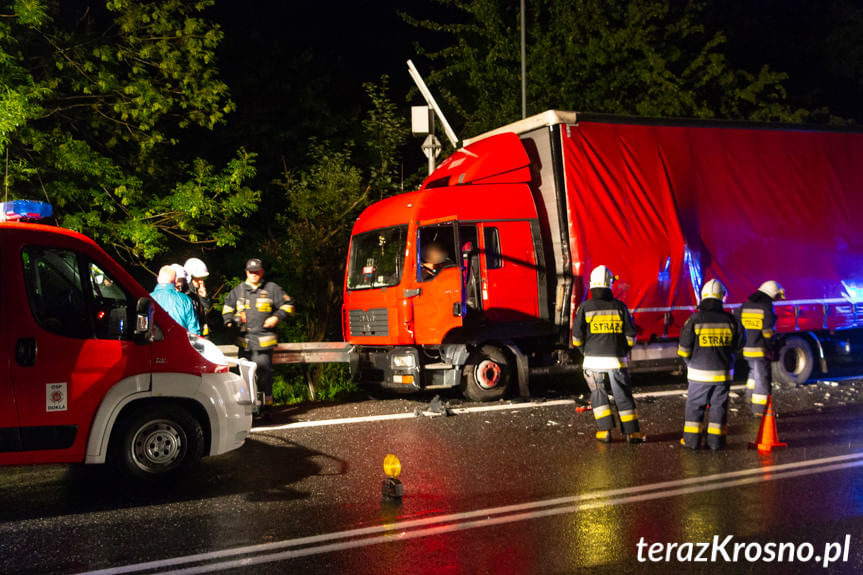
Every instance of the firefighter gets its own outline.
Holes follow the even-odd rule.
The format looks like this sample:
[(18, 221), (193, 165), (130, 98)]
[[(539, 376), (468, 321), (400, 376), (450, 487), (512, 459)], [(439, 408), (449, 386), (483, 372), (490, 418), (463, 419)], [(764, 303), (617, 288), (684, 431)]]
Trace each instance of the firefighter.
[(739, 348), (741, 336), (737, 321), (732, 314), (724, 310), (723, 303), (727, 292), (722, 283), (712, 278), (702, 286), (701, 299), (697, 311), (686, 321), (681, 332), (678, 352), (687, 364), (688, 394), (686, 403), (684, 431), (681, 445), (696, 450), (701, 442), (705, 411), (709, 405), (707, 432), (707, 446), (714, 451), (725, 448), (729, 390), (733, 373), (734, 352)]
[(264, 395), (264, 406), (272, 406), (272, 352), (277, 343), (276, 325), (294, 314), (293, 300), (275, 282), (263, 281), (265, 270), (260, 259), (252, 258), (246, 264), (246, 281), (235, 287), (225, 298), (222, 315), (226, 328), (240, 332), (237, 343), (240, 350), (239, 355), (256, 363), (258, 388)]
[(758, 416), (763, 415), (772, 385), (771, 362), (774, 351), (772, 344), (776, 319), (772, 302), (785, 299), (785, 291), (777, 281), (766, 281), (737, 310), (736, 315), (745, 335), (743, 354), (749, 368), (745, 397), (747, 404), (751, 403), (753, 413)]
[(178, 292), (175, 286), (176, 278), (176, 272), (173, 267), (167, 265), (160, 268), (157, 280), (157, 285), (150, 295), (168, 314), (174, 320), (188, 331), (200, 336), (200, 329), (191, 300), (183, 294)]
[(209, 328), (207, 322), (207, 316), (210, 306), (210, 300), (208, 296), (205, 281), (209, 274), (208, 268), (204, 262), (198, 258), (189, 258), (185, 263), (183, 267), (188, 278), (188, 282), (185, 283), (185, 288), (184, 292), (192, 300), (201, 328), (201, 333), (206, 338), (209, 334)]
[(637, 412), (631, 388), (629, 372), (627, 368), (627, 356), (635, 341), (635, 326), (629, 311), (624, 303), (614, 298), (611, 289), (612, 283), (616, 279), (606, 266), (600, 264), (590, 273), (590, 298), (577, 309), (572, 338), (573, 345), (584, 354), (583, 367), (585, 379), (591, 391), (591, 403), (597, 426), (596, 439), (604, 443), (610, 443), (614, 420), (606, 386), (610, 386), (618, 412), (621, 430), (629, 443), (643, 443), (644, 435), (640, 432)]

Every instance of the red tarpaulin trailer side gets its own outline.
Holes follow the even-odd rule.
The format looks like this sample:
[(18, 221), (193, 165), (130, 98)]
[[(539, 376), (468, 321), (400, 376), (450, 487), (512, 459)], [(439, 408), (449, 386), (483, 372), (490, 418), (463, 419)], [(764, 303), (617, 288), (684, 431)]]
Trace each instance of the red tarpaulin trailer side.
[[(574, 276), (585, 278), (594, 265), (607, 264), (621, 278), (615, 290), (636, 313), (642, 341), (654, 336), (675, 337), (696, 301), (695, 292), (703, 279), (718, 278), (729, 288), (729, 302), (742, 302), (766, 279), (782, 282), (793, 305), (780, 309), (780, 330), (850, 327), (854, 310), (848, 301), (858, 297), (857, 288), (863, 287), (863, 179), (858, 178), (863, 161), (863, 134), (682, 125), (636, 125), (584, 121), (561, 130)], [(584, 294), (575, 292), (573, 310)]]

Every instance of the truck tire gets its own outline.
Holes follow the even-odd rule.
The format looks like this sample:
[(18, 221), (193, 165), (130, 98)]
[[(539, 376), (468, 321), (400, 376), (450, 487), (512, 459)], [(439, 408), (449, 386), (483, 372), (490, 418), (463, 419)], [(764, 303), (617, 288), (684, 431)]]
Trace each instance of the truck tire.
[(174, 481), (197, 463), (202, 456), (204, 448), (204, 433), (200, 422), (186, 410), (176, 404), (150, 405), (132, 412), (120, 422), (112, 442), (111, 459), (125, 477), (135, 483), (148, 484)]
[(792, 336), (784, 339), (777, 355), (777, 359), (772, 364), (772, 373), (774, 380), (789, 384), (801, 384), (806, 382), (812, 375), (815, 363), (814, 354), (811, 345), (804, 337)]
[(510, 360), (504, 351), (492, 345), (486, 345), (471, 353), (470, 357), (464, 369), (462, 381), (462, 393), (468, 400), (486, 402), (499, 400), (504, 396), (513, 378), (512, 367)]

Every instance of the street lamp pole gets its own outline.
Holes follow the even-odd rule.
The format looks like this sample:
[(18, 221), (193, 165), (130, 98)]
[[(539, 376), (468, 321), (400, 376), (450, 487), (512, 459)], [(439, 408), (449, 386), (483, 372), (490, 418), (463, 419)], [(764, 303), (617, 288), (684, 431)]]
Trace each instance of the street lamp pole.
[(526, 37), (525, 0), (521, 0), (520, 7), (520, 23), (521, 45), (521, 94), (522, 118), (526, 118)]

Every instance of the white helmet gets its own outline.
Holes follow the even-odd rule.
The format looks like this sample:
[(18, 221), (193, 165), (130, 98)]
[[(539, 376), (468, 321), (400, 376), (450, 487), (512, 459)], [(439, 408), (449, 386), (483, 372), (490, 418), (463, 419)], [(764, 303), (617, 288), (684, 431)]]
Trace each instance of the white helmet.
[(177, 263), (169, 265), (174, 270), (177, 279), (184, 279), (188, 280), (188, 276), (186, 271), (184, 267)]
[(590, 281), (589, 288), (611, 288), (612, 284), (617, 278), (605, 265), (599, 265), (590, 273)]
[(719, 280), (711, 279), (704, 284), (701, 290), (701, 300), (712, 298), (724, 301), (727, 294), (727, 291), (725, 287)]
[(201, 260), (197, 258), (190, 258), (185, 261), (184, 268), (189, 278), (206, 278), (210, 275), (208, 269), (205, 263)]
[(762, 283), (758, 290), (758, 291), (767, 295), (774, 300), (786, 300), (785, 291), (778, 282), (772, 280)]

